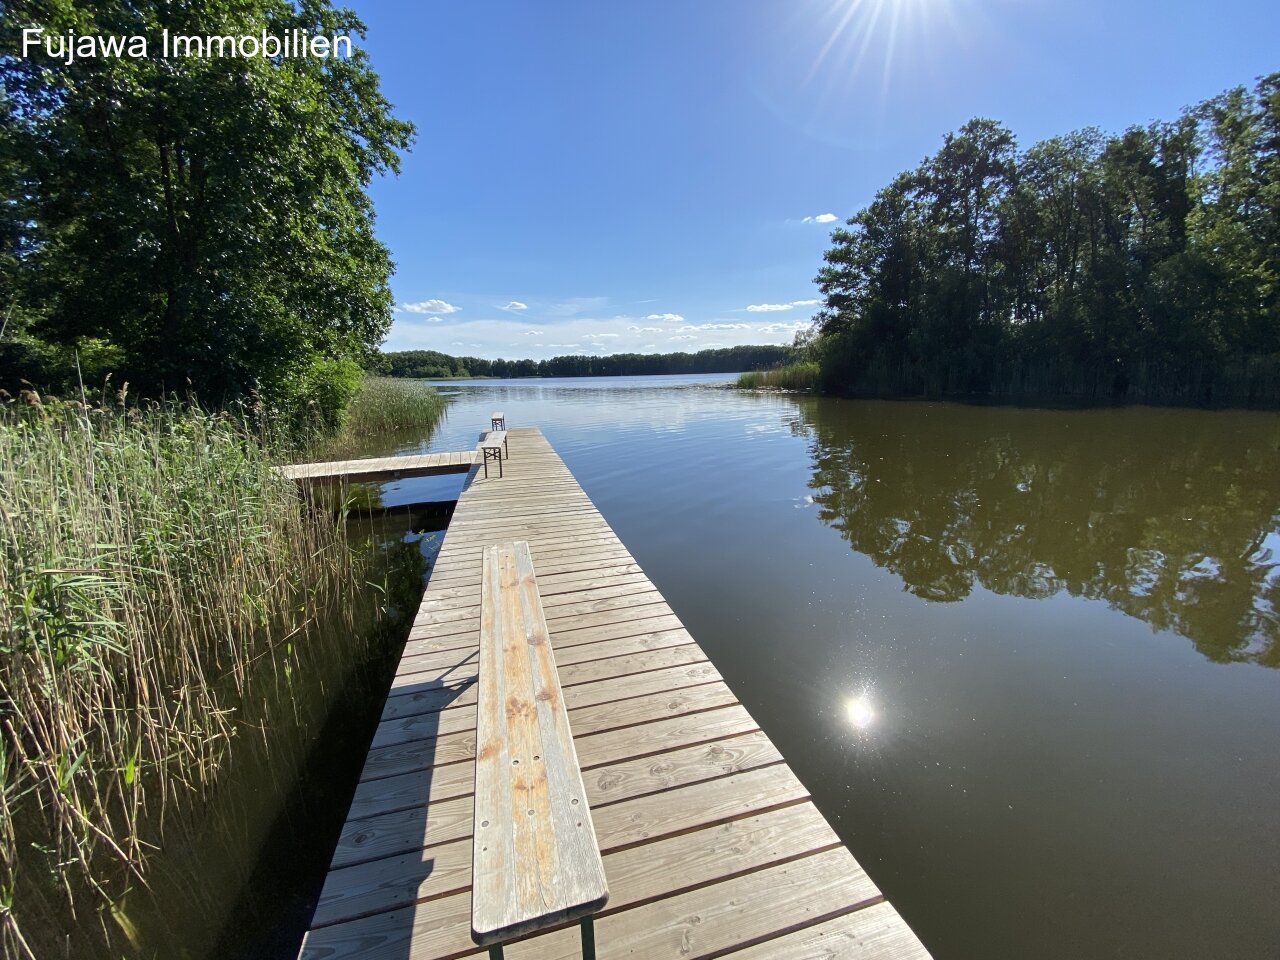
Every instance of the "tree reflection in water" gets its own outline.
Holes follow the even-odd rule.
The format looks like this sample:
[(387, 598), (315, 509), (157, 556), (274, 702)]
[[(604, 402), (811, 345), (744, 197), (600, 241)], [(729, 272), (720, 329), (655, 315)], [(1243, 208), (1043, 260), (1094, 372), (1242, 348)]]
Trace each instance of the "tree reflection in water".
[(1280, 668), (1280, 419), (1275, 414), (1138, 408), (1080, 411), (1031, 410), (923, 403), (795, 398), (801, 416), (795, 427), (810, 437), (813, 497), (823, 521), (839, 531), (852, 547), (902, 579), (908, 591), (930, 601), (957, 601), (969, 595), (975, 584), (999, 594), (1041, 599), (1063, 592), (1100, 600), (1161, 630), (1177, 631), (1214, 662), (1247, 661)]

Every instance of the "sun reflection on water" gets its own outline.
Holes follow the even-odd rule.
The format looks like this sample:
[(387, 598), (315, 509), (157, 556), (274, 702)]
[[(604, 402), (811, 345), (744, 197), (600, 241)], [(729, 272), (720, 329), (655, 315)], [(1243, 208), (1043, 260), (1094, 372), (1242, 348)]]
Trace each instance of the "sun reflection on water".
[(858, 732), (865, 732), (872, 727), (876, 719), (876, 711), (867, 690), (857, 696), (848, 700), (845, 705), (846, 718)]

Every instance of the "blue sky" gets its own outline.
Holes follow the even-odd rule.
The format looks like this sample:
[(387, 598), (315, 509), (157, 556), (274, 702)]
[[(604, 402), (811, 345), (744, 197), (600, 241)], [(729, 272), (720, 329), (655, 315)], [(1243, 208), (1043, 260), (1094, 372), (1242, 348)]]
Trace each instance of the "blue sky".
[(666, 352), (745, 343), (785, 343), (812, 314), (818, 295), (813, 283), (833, 223), (865, 205), (880, 186), (939, 147), (943, 135), (976, 115), (1000, 120), (1026, 144), (1091, 124), (1109, 130), (1175, 116), (1182, 107), (1280, 68), (1280, 3), (1252, 0), (1136, 2), (1085, 0), (698, 0), (507, 2), (476, 0), (349, 0), (370, 27), (366, 47), (399, 114), (418, 125), (418, 140), (398, 176), (374, 184), (379, 234), (397, 262), (395, 323), (384, 349), (435, 349), (455, 354), (534, 359), (565, 353)]

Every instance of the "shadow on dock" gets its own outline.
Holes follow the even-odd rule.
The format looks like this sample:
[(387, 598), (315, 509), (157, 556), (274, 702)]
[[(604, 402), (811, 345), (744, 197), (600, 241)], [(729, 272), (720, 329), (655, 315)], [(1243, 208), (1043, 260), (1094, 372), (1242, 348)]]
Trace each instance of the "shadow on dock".
[(361, 950), (376, 946), (376, 955), (387, 960), (408, 960), (414, 933), (415, 903), (467, 888), (434, 890), (431, 880), (442, 843), (450, 855), (463, 846), (470, 858), (472, 767), (475, 729), (463, 730), (445, 710), (475, 696), (477, 650), (458, 650), (456, 661), (390, 691), (341, 835), (300, 956), (311, 960), (349, 954), (358, 945), (348, 942), (346, 922), (379, 913), (382, 920), (376, 932), (365, 929), (359, 937)]

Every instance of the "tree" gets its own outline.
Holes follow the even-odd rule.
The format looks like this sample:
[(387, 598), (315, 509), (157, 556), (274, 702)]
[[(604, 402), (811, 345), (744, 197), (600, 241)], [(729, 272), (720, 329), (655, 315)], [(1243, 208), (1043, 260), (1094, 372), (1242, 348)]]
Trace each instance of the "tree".
[[(295, 412), (309, 399), (320, 398), (323, 413), (333, 417), (353, 390), (361, 362), (370, 359), (390, 324), (389, 252), (373, 235), (373, 209), (365, 190), (375, 174), (398, 171), (398, 152), (410, 146), (412, 125), (394, 118), (367, 57), (357, 46), (351, 58), (278, 57), (274, 58), (160, 57), (160, 31), (188, 34), (284, 34), (293, 28), (363, 37), (363, 26), (350, 11), (333, 9), (327, 0), (210, 0), (195, 5), (154, 0), (13, 0), (0, 13), (6, 45), (0, 68), (5, 104), (3, 162), (13, 163), (19, 180), (7, 223), (17, 221), (14, 307), (31, 318), (31, 333), (67, 349), (94, 340), (116, 348), (116, 372), (148, 393), (192, 389), (211, 403), (255, 392), (271, 403)], [(68, 65), (39, 55), (23, 59), (12, 46), (28, 25), (56, 34), (140, 35), (150, 38), (150, 58), (81, 58)]]
[(1082, 399), (1280, 405), (1280, 129), (1280, 74), (1262, 79), (1252, 93), (1236, 89), (1169, 122), (1134, 128), (1109, 138), (1092, 129), (1049, 140), (1019, 153), (1009, 132), (990, 120), (975, 119), (945, 139), (938, 153), (898, 176), (834, 234), (816, 282), (825, 299), (812, 352), (820, 361), (823, 385), (832, 391), (902, 395), (1073, 396)]

